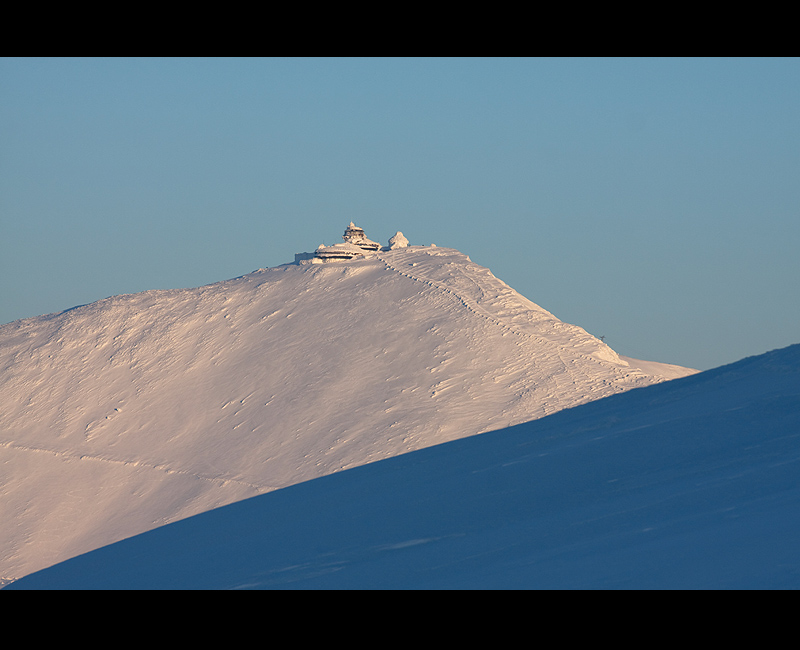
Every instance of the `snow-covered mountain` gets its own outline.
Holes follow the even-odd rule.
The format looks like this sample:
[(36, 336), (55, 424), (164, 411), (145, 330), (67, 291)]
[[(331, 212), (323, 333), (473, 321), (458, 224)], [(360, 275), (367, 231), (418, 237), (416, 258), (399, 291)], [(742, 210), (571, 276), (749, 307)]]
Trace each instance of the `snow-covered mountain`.
[(216, 509), (77, 557), (13, 583), (10, 588), (220, 588), (447, 588), (798, 589), (800, 578), (800, 344), (699, 374), (602, 399), (518, 426), (469, 437), (345, 471)]
[(688, 369), (623, 358), (581, 328), (561, 322), (454, 249), (415, 246), (375, 252), (352, 260), (317, 264), (288, 264), (199, 288), (121, 295), (56, 314), (17, 321), (0, 328), (0, 578), (17, 578), (92, 549), (242, 499), (421, 448), (524, 422), (593, 400), (695, 372)]

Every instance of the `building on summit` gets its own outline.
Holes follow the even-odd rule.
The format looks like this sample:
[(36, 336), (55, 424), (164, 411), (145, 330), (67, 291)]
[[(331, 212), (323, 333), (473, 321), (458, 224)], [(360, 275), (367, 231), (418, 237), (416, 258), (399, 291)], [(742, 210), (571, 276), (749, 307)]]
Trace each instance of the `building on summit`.
[(325, 261), (342, 260), (351, 259), (364, 256), (366, 252), (376, 252), (381, 249), (381, 245), (367, 238), (363, 229), (350, 222), (343, 235), (344, 243), (327, 246), (322, 245), (315, 250), (315, 258)]
[(350, 222), (349, 226), (346, 229), (343, 238), (346, 243), (352, 244), (366, 251), (376, 251), (380, 250), (381, 246), (379, 243), (372, 241), (367, 238), (363, 229)]
[(313, 254), (309, 253), (295, 253), (295, 262), (299, 264), (316, 264), (324, 262), (346, 260), (365, 257), (369, 253), (373, 253), (383, 250), (388, 250), (408, 246), (408, 240), (399, 232), (389, 240), (389, 246), (384, 248), (378, 243), (368, 239), (363, 229), (350, 222), (343, 235), (344, 242), (327, 246), (323, 244), (318, 247)]

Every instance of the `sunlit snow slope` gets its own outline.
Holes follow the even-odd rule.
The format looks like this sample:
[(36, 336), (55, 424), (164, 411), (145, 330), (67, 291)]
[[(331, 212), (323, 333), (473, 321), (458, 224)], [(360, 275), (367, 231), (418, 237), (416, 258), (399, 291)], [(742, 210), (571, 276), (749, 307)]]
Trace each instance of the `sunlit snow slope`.
[(203, 513), (86, 554), (28, 576), (9, 587), (23, 589), (169, 589), (340, 588), (713, 589), (798, 589), (800, 578), (800, 344), (682, 379), (601, 399), (524, 424), (450, 442), (348, 470)]
[(319, 265), (285, 265), (195, 289), (155, 291), (113, 297), (64, 312), (0, 325), (0, 578), (16, 578), (87, 551), (176, 520), (264, 492), (431, 445), (534, 419), (587, 401), (694, 372), (679, 367), (626, 360), (580, 328), (563, 322), (517, 293), (455, 249), (412, 247), (379, 253), (366, 259)]

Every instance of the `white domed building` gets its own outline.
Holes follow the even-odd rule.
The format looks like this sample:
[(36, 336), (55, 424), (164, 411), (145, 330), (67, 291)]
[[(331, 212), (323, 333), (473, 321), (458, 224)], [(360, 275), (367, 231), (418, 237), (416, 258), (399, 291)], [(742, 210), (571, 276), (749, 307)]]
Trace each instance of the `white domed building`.
[(372, 241), (367, 238), (363, 229), (350, 222), (349, 226), (346, 229), (343, 238), (346, 243), (352, 244), (366, 251), (376, 251), (380, 250), (381, 246), (379, 243)]
[(346, 260), (365, 256), (366, 253), (379, 251), (382, 247), (379, 243), (372, 241), (367, 238), (363, 229), (350, 222), (343, 236), (344, 242), (339, 244), (328, 246), (320, 245), (315, 252), (315, 258), (324, 261)]

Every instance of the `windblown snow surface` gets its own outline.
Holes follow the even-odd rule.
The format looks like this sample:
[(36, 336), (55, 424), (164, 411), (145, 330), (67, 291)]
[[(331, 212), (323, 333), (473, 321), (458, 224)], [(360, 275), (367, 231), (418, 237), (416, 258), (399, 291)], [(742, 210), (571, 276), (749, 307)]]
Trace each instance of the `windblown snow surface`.
[(16, 321), (0, 328), (0, 578), (15, 579), (88, 551), (233, 502), (415, 450), (536, 419), (590, 401), (693, 373), (690, 369), (623, 358), (581, 328), (561, 322), (454, 249), (411, 246), (340, 263), (279, 266), (204, 287), (116, 296), (57, 314)]
[(151, 588), (174, 589), (332, 588), (725, 589), (797, 589), (800, 582), (800, 344), (699, 374), (603, 399), (524, 424), (450, 442), (300, 484), (198, 515), (70, 560), (12, 583), (11, 588)]

